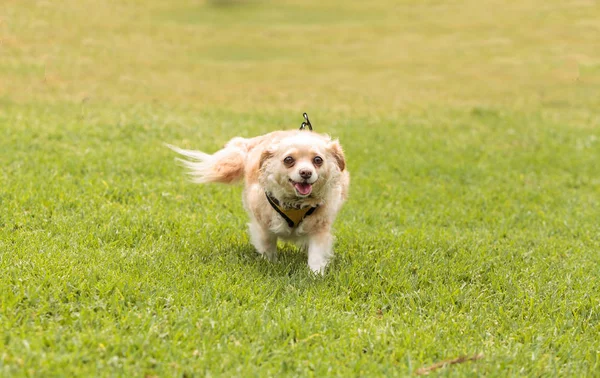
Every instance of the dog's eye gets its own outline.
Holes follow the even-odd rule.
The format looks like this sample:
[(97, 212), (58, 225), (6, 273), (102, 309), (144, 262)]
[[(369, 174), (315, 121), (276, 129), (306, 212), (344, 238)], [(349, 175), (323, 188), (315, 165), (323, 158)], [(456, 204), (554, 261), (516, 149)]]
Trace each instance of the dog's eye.
[(313, 158), (313, 161), (315, 165), (321, 165), (323, 163), (323, 159), (319, 156), (317, 156)]
[(290, 166), (294, 163), (294, 161), (293, 157), (289, 156), (287, 156), (283, 161), (285, 165)]

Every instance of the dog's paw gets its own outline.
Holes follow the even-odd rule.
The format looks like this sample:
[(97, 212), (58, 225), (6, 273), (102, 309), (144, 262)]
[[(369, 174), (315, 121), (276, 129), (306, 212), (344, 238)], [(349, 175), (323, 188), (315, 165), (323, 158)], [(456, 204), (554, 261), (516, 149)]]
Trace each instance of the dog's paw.
[(318, 262), (309, 262), (308, 266), (314, 274), (319, 275), (324, 275), (327, 267), (328, 266), (328, 262), (322, 260)]
[(267, 251), (265, 252), (260, 254), (262, 258), (267, 260), (271, 262), (277, 262), (278, 260), (278, 258), (277, 251)]

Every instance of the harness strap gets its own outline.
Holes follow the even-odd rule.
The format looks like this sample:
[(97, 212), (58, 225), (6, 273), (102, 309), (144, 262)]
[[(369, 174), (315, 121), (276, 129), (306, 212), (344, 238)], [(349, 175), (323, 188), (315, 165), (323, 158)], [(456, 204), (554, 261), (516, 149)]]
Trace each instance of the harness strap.
[(316, 210), (318, 206), (308, 208), (296, 209), (285, 209), (281, 206), (276, 198), (272, 198), (269, 194), (265, 192), (266, 197), (269, 203), (278, 214), (287, 222), (289, 227), (292, 228), (297, 227), (302, 221), (305, 217), (309, 216)]

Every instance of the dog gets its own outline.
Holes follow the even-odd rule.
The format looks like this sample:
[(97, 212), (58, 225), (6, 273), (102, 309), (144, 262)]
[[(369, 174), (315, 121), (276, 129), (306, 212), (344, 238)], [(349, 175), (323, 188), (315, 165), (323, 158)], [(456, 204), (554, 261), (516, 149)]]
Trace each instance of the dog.
[(200, 151), (186, 150), (170, 145), (166, 146), (188, 159), (179, 159), (188, 169), (193, 182), (200, 183), (220, 183), (231, 184), (244, 180), (243, 205), (250, 218), (249, 229), (251, 242), (259, 254), (271, 261), (277, 261), (277, 239), (292, 241), (308, 253), (308, 267), (317, 274), (323, 274), (333, 254), (332, 225), (348, 195), (350, 178), (342, 148), (338, 140), (333, 140), (329, 136), (306, 130), (278, 131), (252, 138), (235, 137), (227, 143), (224, 148), (211, 155)]

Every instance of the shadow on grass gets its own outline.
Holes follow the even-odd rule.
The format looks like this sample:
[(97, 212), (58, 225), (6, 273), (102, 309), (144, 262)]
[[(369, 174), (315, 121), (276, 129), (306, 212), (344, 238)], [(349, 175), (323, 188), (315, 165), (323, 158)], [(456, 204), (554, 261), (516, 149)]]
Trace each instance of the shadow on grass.
[(292, 279), (290, 283), (300, 279), (302, 281), (308, 278), (319, 278), (311, 272), (307, 265), (307, 253), (290, 244), (286, 244), (278, 246), (278, 259), (274, 262), (269, 261), (261, 257), (250, 243), (241, 243), (232, 245), (228, 250), (222, 252), (229, 254), (231, 259), (235, 259), (235, 263), (244, 264), (243, 269), (253, 269), (256, 273), (274, 278), (281, 278), (286, 277)]

